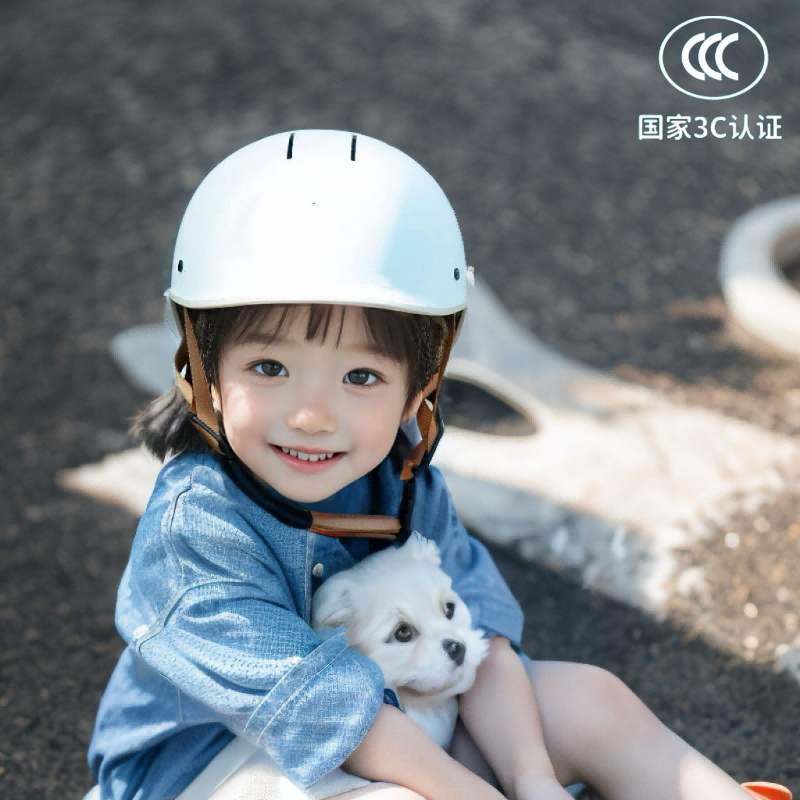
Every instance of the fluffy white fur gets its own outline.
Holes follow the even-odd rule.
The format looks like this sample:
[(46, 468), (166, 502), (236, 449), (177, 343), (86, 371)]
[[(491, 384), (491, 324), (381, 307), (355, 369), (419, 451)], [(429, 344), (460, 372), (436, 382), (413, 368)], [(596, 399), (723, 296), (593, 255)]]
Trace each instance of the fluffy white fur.
[(369, 556), (351, 568), (329, 578), (315, 593), (312, 604), (312, 625), (316, 631), (344, 624), (348, 645), (377, 662), (383, 672), (386, 686), (395, 690), (406, 713), (442, 747), (449, 746), (457, 716), (457, 696), (473, 685), (477, 667), (488, 652), (488, 642), (481, 631), (473, 629), (469, 610), (451, 587), (451, 580), (439, 567), (441, 562), (437, 545), (415, 532), (402, 547), (390, 547)]

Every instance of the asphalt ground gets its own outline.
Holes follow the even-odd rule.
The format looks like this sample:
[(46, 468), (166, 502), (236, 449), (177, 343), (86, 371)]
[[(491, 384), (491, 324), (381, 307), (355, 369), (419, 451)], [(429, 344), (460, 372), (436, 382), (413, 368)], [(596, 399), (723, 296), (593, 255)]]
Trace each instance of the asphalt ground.
[[(0, 796), (12, 798), (79, 798), (92, 782), (84, 759), (98, 701), (123, 645), (112, 623), (115, 594), (135, 529), (133, 517), (55, 488), (54, 474), (130, 446), (126, 424), (147, 399), (127, 386), (107, 355), (110, 336), (133, 325), (162, 320), (161, 298), (177, 226), (191, 193), (206, 172), (234, 149), (270, 133), (315, 126), (353, 130), (387, 141), (418, 159), (444, 187), (460, 219), (469, 260), (516, 316), (548, 344), (582, 361), (662, 391), (676, 402), (711, 408), (791, 437), (800, 435), (799, 365), (741, 332), (727, 317), (715, 273), (720, 242), (731, 221), (755, 204), (797, 193), (800, 152), (800, 54), (794, 46), (800, 8), (791, 2), (631, 3), (442, 2), (419, 4), (245, 2), (6, 0), (0, 8), (0, 435)], [(661, 623), (583, 589), (566, 576), (523, 564), (509, 552), (497, 559), (528, 612), (524, 646), (533, 657), (585, 661), (606, 667), (626, 681), (665, 722), (739, 780), (768, 778), (800, 792), (800, 759), (796, 749), (800, 687), (770, 667), (775, 646), (792, 640), (798, 629), (798, 497), (787, 492), (731, 521), (684, 560), (707, 568), (708, 593), (678, 601)], [(665, 81), (656, 63), (660, 42), (675, 25), (699, 14), (730, 15), (752, 24), (769, 43), (771, 64), (761, 84), (742, 97), (711, 103), (681, 95)], [(782, 114), (781, 141), (713, 139), (638, 141), (637, 119), (642, 114), (735, 115)], [(724, 534), (739, 533), (739, 548), (725, 546)], [(487, 425), (477, 402), (471, 416)]]

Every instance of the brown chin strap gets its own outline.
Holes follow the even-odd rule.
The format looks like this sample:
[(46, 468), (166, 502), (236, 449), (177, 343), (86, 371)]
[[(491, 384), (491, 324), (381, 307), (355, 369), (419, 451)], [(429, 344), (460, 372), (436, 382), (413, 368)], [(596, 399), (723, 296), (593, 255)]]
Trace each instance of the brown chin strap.
[(187, 309), (183, 308), (184, 335), (174, 357), (175, 383), (189, 406), (187, 414), (204, 439), (213, 454), (225, 459), (241, 486), (250, 497), (287, 524), (327, 536), (344, 537), (376, 538), (403, 541), (410, 535), (410, 518), (413, 507), (413, 485), (415, 473), (421, 464), (429, 462), (443, 429), (439, 422), (438, 403), (443, 375), (447, 364), (455, 335), (455, 314), (448, 316), (449, 327), (432, 402), (425, 398), (421, 403), (416, 418), (422, 438), (404, 461), (401, 476), (405, 484), (399, 516), (324, 513), (291, 506), (274, 495), (273, 491), (258, 480), (233, 452), (221, 431), (217, 414), (214, 408), (209, 384), (203, 369), (194, 329)]

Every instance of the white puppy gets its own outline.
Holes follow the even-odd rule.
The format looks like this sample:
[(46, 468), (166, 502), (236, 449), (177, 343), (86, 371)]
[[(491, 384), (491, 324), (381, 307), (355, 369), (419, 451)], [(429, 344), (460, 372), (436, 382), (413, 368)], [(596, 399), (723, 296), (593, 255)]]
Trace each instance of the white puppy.
[(439, 567), (441, 562), (437, 545), (415, 532), (402, 547), (389, 547), (365, 558), (353, 567), (329, 578), (315, 593), (312, 604), (312, 625), (318, 633), (324, 628), (344, 625), (349, 646), (374, 660), (383, 671), (386, 686), (395, 691), (405, 711), (435, 742), (446, 748), (451, 740), (457, 716), (457, 696), (472, 686), (478, 666), (487, 653), (489, 645), (482, 632), (472, 628), (470, 612), (451, 587), (451, 580)]

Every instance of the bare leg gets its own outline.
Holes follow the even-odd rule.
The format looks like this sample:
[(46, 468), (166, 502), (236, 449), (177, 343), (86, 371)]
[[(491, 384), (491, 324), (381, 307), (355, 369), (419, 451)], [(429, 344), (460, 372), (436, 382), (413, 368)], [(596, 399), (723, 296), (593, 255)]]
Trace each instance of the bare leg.
[[(199, 776), (200, 785), (187, 787), (187, 799), (206, 798), (210, 800), (356, 800), (363, 798), (373, 798), (377, 800), (426, 800), (417, 793), (405, 787), (385, 782), (364, 782), (340, 769), (335, 769), (321, 780), (304, 790), (288, 780), (272, 758), (264, 750), (255, 752), (220, 785), (209, 794), (212, 786), (202, 782), (203, 775)], [(233, 741), (232, 746), (237, 746), (238, 739)]]
[(459, 716), (448, 752), (451, 756), (495, 788), (500, 788), (497, 779), (488, 763), (481, 753)]
[(564, 785), (580, 781), (590, 784), (607, 800), (753, 800), (735, 781), (666, 727), (619, 679), (604, 670), (587, 665), (562, 662), (528, 662), (528, 673), (538, 703), (546, 746), (558, 780)]
[(406, 788), (392, 784), (384, 783), (375, 783), (370, 786), (363, 787), (338, 795), (332, 797), (328, 800), (358, 800), (361, 798), (373, 798), (373, 800), (425, 800), (422, 796), (413, 791)]

